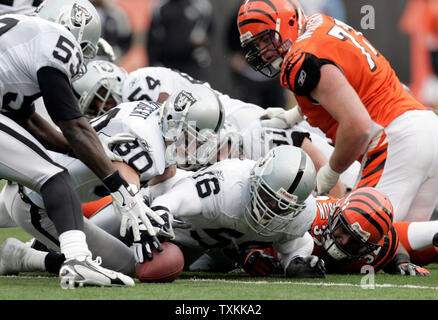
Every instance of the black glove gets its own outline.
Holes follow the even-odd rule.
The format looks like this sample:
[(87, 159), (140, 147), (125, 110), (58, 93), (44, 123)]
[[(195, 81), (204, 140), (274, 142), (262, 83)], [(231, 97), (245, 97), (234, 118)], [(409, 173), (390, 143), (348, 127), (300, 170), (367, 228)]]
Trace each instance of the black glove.
[(141, 263), (145, 262), (145, 256), (149, 260), (153, 260), (153, 255), (152, 248), (155, 248), (157, 252), (162, 252), (163, 249), (159, 240), (156, 236), (150, 236), (145, 227), (142, 223), (139, 224), (140, 236), (140, 240), (133, 243), (134, 250), (136, 262)]
[(286, 277), (297, 278), (325, 278), (326, 272), (325, 264), (323, 260), (318, 258), (317, 256), (311, 255), (312, 256), (305, 257), (297, 256), (290, 262), (285, 271)]
[(405, 275), (414, 276), (431, 276), (430, 272), (426, 269), (416, 265), (410, 262), (410, 257), (405, 254), (396, 254), (392, 260), (384, 269), (385, 272), (393, 274)]
[(152, 219), (151, 223), (155, 231), (157, 236), (159, 240), (165, 242), (163, 241), (173, 240), (175, 237), (173, 230), (173, 216), (167, 208), (160, 206), (155, 206), (150, 208), (156, 213), (164, 220), (164, 224), (162, 225), (153, 220)]
[(280, 266), (279, 262), (271, 255), (262, 250), (256, 250), (250, 249), (245, 252), (246, 256), (243, 265), (243, 269), (248, 273), (253, 276), (266, 276), (275, 272)]

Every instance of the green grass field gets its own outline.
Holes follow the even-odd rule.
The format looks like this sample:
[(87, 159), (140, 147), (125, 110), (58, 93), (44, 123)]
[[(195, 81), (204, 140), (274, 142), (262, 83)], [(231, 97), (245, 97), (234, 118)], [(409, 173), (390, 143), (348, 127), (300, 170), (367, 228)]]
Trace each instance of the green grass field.
[[(21, 273), (17, 276), (0, 276), (0, 300), (200, 300), (318, 300), (438, 300), (438, 264), (432, 264), (427, 267), (433, 275), (429, 277), (406, 277), (391, 275), (380, 272), (375, 275), (373, 290), (361, 287), (361, 282), (365, 275), (328, 275), (326, 279), (311, 280), (303, 279), (285, 279), (278, 276), (259, 278), (253, 278), (243, 273), (231, 274), (184, 272), (175, 282), (167, 284), (151, 284), (136, 282), (136, 286), (132, 288), (99, 288), (91, 287), (66, 290), (61, 288), (57, 277), (46, 273)], [(0, 229), (0, 241), (12, 236), (24, 241), (31, 238), (18, 228)]]

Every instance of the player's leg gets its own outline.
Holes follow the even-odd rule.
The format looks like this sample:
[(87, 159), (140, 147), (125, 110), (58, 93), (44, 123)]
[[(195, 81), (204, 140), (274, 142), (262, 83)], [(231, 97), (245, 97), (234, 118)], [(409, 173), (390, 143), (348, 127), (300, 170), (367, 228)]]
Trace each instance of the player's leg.
[[(91, 260), (91, 253), (86, 242), (86, 237), (83, 231), (83, 218), (80, 201), (73, 187), (73, 182), (64, 168), (53, 162), (44, 148), (36, 139), (16, 123), (3, 115), (0, 115), (0, 144), (2, 148), (0, 155), (0, 176), (6, 179), (17, 182), (41, 193), (48, 215), (53, 222), (58, 235), (60, 250), (66, 257), (66, 261), (60, 272), (61, 285), (66, 281), (73, 285), (134, 285), (133, 280), (123, 275), (123, 280), (117, 283), (112, 282), (110, 270), (105, 270)], [(102, 283), (99, 276), (102, 272), (109, 274)], [(77, 267), (91, 271), (81, 275)]]
[(393, 223), (399, 237), (400, 241), (409, 253), (411, 261), (412, 262), (418, 265), (423, 266), (433, 262), (438, 262), (438, 220), (433, 221), (415, 222), (399, 222)]
[[(372, 142), (373, 146), (368, 152), (362, 163), (364, 167), (361, 173), (361, 180), (358, 184), (358, 187), (368, 186), (375, 187), (388, 195), (394, 208), (394, 221), (410, 221), (412, 217), (420, 217), (413, 211), (411, 206), (418, 194), (423, 202), (421, 209), (421, 219), (425, 221), (429, 219), (433, 211), (438, 194), (438, 186), (433, 187), (438, 180), (438, 169), (436, 165), (438, 153), (438, 143), (434, 137), (438, 136), (438, 119), (430, 117), (429, 113), (424, 111), (410, 111), (396, 119), (386, 128), (382, 135)], [(422, 190), (428, 189), (427, 194)], [(428, 179), (432, 182), (427, 183)]]
[[(19, 226), (38, 240), (51, 250), (54, 250), (49, 253), (36, 250), (16, 240), (6, 240), (0, 254), (0, 274), (5, 274), (16, 273), (22, 271), (40, 271), (59, 272), (62, 264), (66, 261), (64, 254), (59, 253), (59, 242), (57, 238), (57, 233), (52, 222), (47, 216), (44, 210), (39, 208), (28, 199), (25, 194), (20, 194), (17, 184), (9, 184), (5, 186), (5, 194), (7, 197), (6, 206), (14, 220)], [(104, 259), (104, 267), (127, 274), (135, 275), (135, 259), (133, 251), (117, 239), (104, 231), (85, 219), (84, 220), (84, 230), (88, 244), (95, 258), (98, 256)], [(124, 279), (123, 275), (117, 274), (118, 277)]]

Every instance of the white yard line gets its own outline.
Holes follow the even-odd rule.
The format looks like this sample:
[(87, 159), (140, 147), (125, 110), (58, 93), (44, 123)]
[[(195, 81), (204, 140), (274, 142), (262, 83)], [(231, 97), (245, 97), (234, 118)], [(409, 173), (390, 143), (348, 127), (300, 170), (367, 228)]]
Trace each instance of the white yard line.
[[(204, 279), (193, 278), (189, 279), (180, 279), (175, 281), (203, 282), (218, 282), (234, 284), (240, 284), (263, 285), (295, 285), (312, 286), (335, 287), (357, 287), (362, 288), (361, 284), (344, 283), (322, 282), (304, 282), (272, 281), (242, 281), (238, 280), (216, 279)], [(430, 286), (406, 285), (384, 284), (377, 284), (379, 283), (373, 285), (378, 288), (391, 288), (418, 289), (423, 289), (438, 290), (438, 287)], [(11, 278), (30, 279), (34, 278), (47, 279), (56, 279), (56, 277), (44, 276), (19, 276), (11, 275), (9, 276), (0, 276), (0, 278)]]
[[(198, 282), (219, 282), (237, 284), (244, 284), (267, 285), (298, 285), (311, 286), (340, 287), (363, 287), (359, 284), (345, 283), (321, 282), (298, 282), (276, 281), (241, 281), (237, 280), (215, 279), (200, 279), (192, 278), (187, 281)], [(425, 289), (438, 290), (438, 287), (427, 286), (409, 285), (382, 284), (381, 284), (374, 284), (375, 287), (382, 288), (396, 288), (419, 289)]]

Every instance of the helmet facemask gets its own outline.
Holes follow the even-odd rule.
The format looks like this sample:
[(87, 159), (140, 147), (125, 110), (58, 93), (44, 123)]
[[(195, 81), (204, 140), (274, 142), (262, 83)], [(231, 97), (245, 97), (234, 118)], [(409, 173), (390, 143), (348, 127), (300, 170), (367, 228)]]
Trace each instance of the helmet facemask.
[(165, 103), (162, 108), (161, 113), (162, 111), (160, 124), (165, 141), (171, 143), (166, 150), (166, 157), (169, 161), (169, 162), (177, 164), (179, 168), (186, 170), (192, 170), (200, 168), (197, 158), (197, 150), (216, 134), (212, 130), (208, 129), (199, 130), (196, 125), (196, 121), (188, 121), (187, 119), (189, 108), (185, 108), (181, 113), (177, 114), (172, 111), (168, 103)]
[(250, 227), (259, 234), (267, 236), (271, 235), (276, 232), (281, 232), (288, 226), (290, 222), (296, 218), (306, 207), (304, 203), (298, 203), (295, 195), (289, 194), (286, 190), (282, 189), (276, 192), (265, 183), (262, 178), (251, 174), (250, 181), (250, 200), (246, 208), (245, 217)]
[[(333, 209), (333, 213), (328, 220), (328, 226), (326, 230), (324, 247), (330, 257), (338, 261), (342, 260), (347, 261), (359, 259), (372, 252), (378, 249), (380, 245), (364, 240), (369, 236), (366, 231), (364, 231), (358, 222), (351, 224), (347, 221), (341, 207), (337, 206)], [(347, 243), (341, 243), (335, 235), (343, 235), (348, 237)]]
[(124, 69), (116, 65), (106, 61), (95, 60), (88, 63), (88, 67), (86, 73), (81, 77), (74, 80), (72, 84), (75, 94), (78, 98), (80, 108), (83, 114), (89, 118), (93, 118), (101, 115), (105, 113), (122, 102), (122, 88), (124, 80), (126, 79), (127, 73)]
[[(257, 71), (268, 77), (273, 78), (279, 74), (281, 70), (281, 66), (284, 56), (292, 46), (292, 41), (288, 39), (283, 42), (280, 33), (277, 31), (272, 29), (268, 29), (245, 41), (242, 35), (242, 45), (246, 60), (251, 67)], [(259, 47), (259, 42), (263, 46)]]

